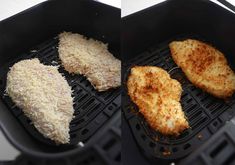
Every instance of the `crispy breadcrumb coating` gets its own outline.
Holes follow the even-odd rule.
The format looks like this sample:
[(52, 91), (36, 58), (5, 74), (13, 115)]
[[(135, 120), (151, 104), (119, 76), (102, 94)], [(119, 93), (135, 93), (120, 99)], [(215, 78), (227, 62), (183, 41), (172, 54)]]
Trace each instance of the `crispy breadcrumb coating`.
[(209, 45), (203, 42), (196, 40), (190, 39), (182, 41), (174, 41), (169, 44), (172, 56), (177, 65), (181, 68), (186, 75), (189, 80), (196, 86), (209, 93), (219, 98), (227, 98), (232, 96), (235, 91), (235, 75), (233, 71), (229, 66), (227, 61), (223, 53)]
[(182, 90), (180, 83), (176, 80), (170, 78), (169, 74), (164, 70), (158, 67), (152, 66), (136, 66), (132, 68), (127, 83), (128, 93), (133, 102), (138, 106), (140, 113), (142, 113), (144, 117), (152, 128), (160, 132), (165, 135), (178, 135), (185, 129), (189, 128), (189, 125), (186, 119), (180, 103), (180, 101)]

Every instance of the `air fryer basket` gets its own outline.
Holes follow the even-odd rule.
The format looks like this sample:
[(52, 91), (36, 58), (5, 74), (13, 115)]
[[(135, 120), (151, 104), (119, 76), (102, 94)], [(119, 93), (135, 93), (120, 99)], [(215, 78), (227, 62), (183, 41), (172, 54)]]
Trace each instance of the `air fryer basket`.
[[(153, 161), (169, 162), (173, 160), (178, 160), (188, 155), (207, 140), (224, 125), (226, 121), (230, 120), (235, 114), (235, 96), (225, 101), (214, 97), (197, 88), (191, 83), (188, 80), (183, 73), (172, 60), (168, 44), (172, 41), (177, 40), (182, 40), (188, 38), (192, 38), (207, 42), (222, 51), (226, 56), (232, 68), (235, 69), (235, 48), (233, 44), (235, 33), (233, 29), (235, 28), (235, 15), (209, 1), (203, 0), (182, 0), (176, 1), (170, 0), (147, 9), (123, 18), (122, 21), (122, 53), (126, 56), (122, 56), (123, 68), (123, 83), (124, 88), (122, 102), (122, 106), (125, 118), (128, 123), (130, 130), (123, 131), (131, 131), (135, 139), (143, 154)], [(176, 79), (182, 84), (183, 90), (181, 101), (183, 109), (188, 119), (191, 129), (186, 130), (178, 137), (167, 137), (151, 129), (141, 114), (138, 113), (138, 109), (131, 101), (127, 94), (126, 83), (131, 67), (137, 65), (145, 65), (158, 66), (170, 72), (171, 77)]]
[[(112, 124), (107, 123), (115, 118), (120, 118), (120, 105), (121, 97), (119, 88), (110, 90), (106, 92), (97, 92), (85, 77), (80, 75), (71, 75), (66, 72), (61, 65), (58, 55), (58, 39), (57, 35), (61, 32), (66, 31), (76, 32), (102, 41), (109, 44), (110, 51), (118, 58), (120, 58), (119, 49), (119, 38), (120, 32), (119, 30), (120, 10), (91, 0), (83, 0), (79, 1), (73, 0), (66, 1), (60, 0), (47, 1), (25, 11), (1, 22), (0, 23), (0, 32), (1, 36), (0, 43), (0, 90), (1, 94), (0, 107), (0, 125), (5, 134), (12, 144), (25, 153), (36, 156), (54, 157), (70, 155), (75, 153), (78, 154), (92, 147), (102, 134), (98, 134), (104, 129), (112, 128)], [(31, 58), (38, 58), (43, 63), (47, 65), (59, 65), (59, 72), (63, 74), (74, 91), (73, 93), (74, 101), (75, 116), (70, 125), (70, 137), (71, 141), (69, 145), (56, 146), (53, 142), (42, 136), (34, 127), (28, 119), (19, 108), (17, 108), (8, 96), (4, 95), (4, 91), (6, 86), (6, 77), (10, 67), (15, 63), (23, 59), (28, 59)], [(120, 152), (120, 148), (115, 155), (112, 156), (114, 160)], [(120, 139), (120, 134), (116, 134), (116, 139)], [(108, 141), (109, 134), (105, 140)], [(81, 147), (82, 142), (85, 146)]]

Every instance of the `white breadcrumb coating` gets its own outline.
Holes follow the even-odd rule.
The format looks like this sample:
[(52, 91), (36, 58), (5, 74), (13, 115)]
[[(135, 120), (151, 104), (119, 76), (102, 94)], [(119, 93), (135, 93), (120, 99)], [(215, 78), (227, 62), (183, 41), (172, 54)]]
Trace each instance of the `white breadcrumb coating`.
[(59, 35), (59, 56), (65, 69), (70, 73), (80, 74), (85, 75), (94, 87), (96, 89), (99, 91), (105, 91), (111, 88), (119, 87), (121, 84), (121, 64), (120, 60), (116, 59), (108, 50), (108, 45), (96, 40), (92, 39), (88, 39), (83, 36), (79, 34), (75, 34), (68, 32), (64, 32)]
[(58, 144), (62, 144), (69, 143), (70, 139), (69, 130), (69, 126), (72, 119), (74, 110), (73, 105), (72, 91), (70, 87), (64, 77), (58, 72), (58, 68), (54, 66), (48, 66), (41, 64), (39, 60), (35, 58), (36, 59), (23, 60), (13, 65), (13, 66), (8, 73), (7, 80), (6, 93), (11, 97), (13, 101), (18, 107), (22, 109), (26, 116), (31, 119), (36, 129), (46, 137), (54, 141)]

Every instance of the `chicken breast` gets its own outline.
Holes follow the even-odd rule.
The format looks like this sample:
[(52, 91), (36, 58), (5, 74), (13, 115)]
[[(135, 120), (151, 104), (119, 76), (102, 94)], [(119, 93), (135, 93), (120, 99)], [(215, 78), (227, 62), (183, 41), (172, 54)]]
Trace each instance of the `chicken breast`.
[(144, 117), (152, 128), (160, 132), (165, 135), (178, 135), (185, 129), (189, 128), (189, 125), (187, 121), (181, 106), (180, 101), (182, 90), (180, 83), (176, 80), (170, 78), (169, 74), (164, 70), (158, 67), (152, 66), (136, 66), (131, 69), (131, 74), (129, 75), (127, 83), (128, 93), (133, 102), (138, 106), (140, 112)]
[(229, 66), (225, 57), (220, 51), (207, 44), (200, 41), (195, 40), (191, 39), (188, 39), (183, 41), (174, 41), (169, 44), (172, 56), (177, 65), (181, 68), (186, 75), (189, 80), (196, 86), (213, 95), (219, 98), (226, 98), (232, 96), (235, 91), (235, 75), (233, 71)]
[(116, 59), (108, 50), (108, 45), (98, 41), (92, 39), (88, 39), (83, 36), (79, 34), (75, 34), (68, 32), (64, 32), (59, 35), (59, 56), (65, 69), (70, 73), (81, 74), (87, 77), (87, 78), (95, 88), (99, 91), (105, 91), (111, 88), (115, 88), (121, 86), (121, 64), (120, 60)]
[(69, 126), (72, 119), (74, 110), (73, 105), (72, 91), (70, 87), (64, 77), (58, 72), (57, 67), (51, 66), (42, 65), (38, 59), (32, 59), (30, 60), (23, 60), (13, 65), (13, 66), (8, 73), (7, 77), (7, 81), (6, 92), (12, 99), (15, 104), (20, 108), (21, 108), (27, 117), (30, 118), (36, 129), (46, 137), (54, 141), (58, 144), (62, 144), (69, 143), (70, 136), (69, 133)]

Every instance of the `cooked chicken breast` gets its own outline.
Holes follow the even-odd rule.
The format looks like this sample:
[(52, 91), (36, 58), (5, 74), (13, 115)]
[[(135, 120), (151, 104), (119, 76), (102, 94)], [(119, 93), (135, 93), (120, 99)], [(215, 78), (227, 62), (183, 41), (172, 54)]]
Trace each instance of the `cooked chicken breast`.
[(108, 45), (98, 41), (92, 39), (88, 39), (83, 36), (79, 34), (75, 34), (68, 32), (64, 32), (59, 35), (59, 56), (65, 69), (70, 73), (80, 74), (85, 75), (94, 87), (96, 89), (99, 91), (105, 91), (111, 88), (119, 87), (121, 83), (121, 64), (120, 60), (116, 59), (108, 50)]
[(73, 106), (72, 90), (63, 76), (58, 72), (57, 67), (51, 66), (42, 65), (38, 59), (32, 59), (30, 60), (23, 60), (13, 65), (13, 66), (8, 73), (7, 77), (7, 81), (6, 92), (12, 99), (15, 104), (20, 108), (21, 108), (27, 117), (30, 118), (36, 129), (46, 137), (54, 141), (58, 144), (62, 144), (69, 143), (70, 136), (69, 135), (69, 129), (70, 121), (72, 120), (74, 111)]
[(131, 73), (128, 78), (127, 85), (128, 89), (128, 93), (133, 102), (138, 106), (140, 113), (142, 113), (144, 117), (152, 128), (160, 132), (165, 135), (178, 135), (185, 129), (189, 128), (189, 125), (186, 119), (180, 103), (180, 101), (182, 90), (180, 83), (176, 80), (170, 78), (169, 74), (164, 70), (158, 67), (150, 66), (136, 66), (131, 69)]
[(169, 46), (171, 51), (172, 56), (177, 65), (181, 68), (186, 75), (189, 80), (196, 86), (213, 95), (219, 98), (226, 98), (232, 96), (235, 91), (235, 75), (233, 71), (229, 66), (225, 57), (220, 51), (207, 44), (200, 41), (195, 40), (191, 39), (188, 39), (183, 41), (175, 41), (171, 42)]

